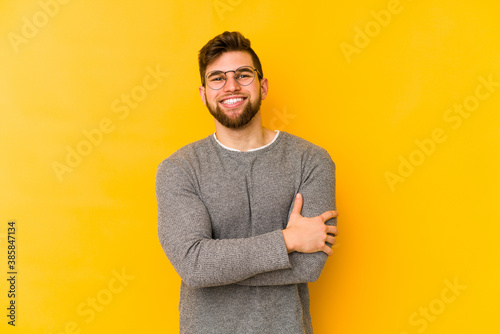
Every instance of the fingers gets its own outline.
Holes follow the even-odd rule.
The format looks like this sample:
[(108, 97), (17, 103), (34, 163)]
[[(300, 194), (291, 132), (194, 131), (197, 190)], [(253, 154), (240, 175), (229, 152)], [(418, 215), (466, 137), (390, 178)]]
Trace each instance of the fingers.
[(338, 233), (336, 226), (328, 226), (327, 230), (329, 234), (327, 235), (325, 239), (325, 243), (329, 243), (331, 245), (331, 246), (326, 245), (326, 246), (323, 251), (329, 256), (330, 256), (333, 254), (333, 250), (331, 248), (334, 244), (335, 246), (336, 241), (335, 237)]
[(336, 211), (330, 210), (332, 211), (327, 211), (323, 213), (319, 216), (323, 221), (324, 222), (325, 222), (330, 219), (336, 217), (338, 217), (338, 212)]
[(324, 252), (329, 256), (333, 255), (333, 250), (329, 247), (325, 245), (325, 247), (321, 250)]
[(327, 236), (325, 241), (331, 244), (332, 245), (334, 245), (336, 241), (336, 239), (332, 236)]
[(332, 234), (336, 236), (338, 234), (338, 230), (336, 226), (331, 226), (327, 225), (326, 228), (326, 233)]
[[(325, 242), (325, 247), (321, 250), (324, 252), (329, 256), (333, 255), (333, 251), (331, 248), (336, 242), (336, 241), (335, 237), (328, 235), (326, 238)], [(328, 243), (332, 246), (326, 245), (326, 244), (327, 243)]]
[(303, 199), (301, 194), (299, 192), (296, 196), (294, 203), (293, 209), (292, 210), (292, 214), (296, 214), (300, 215), (303, 203)]

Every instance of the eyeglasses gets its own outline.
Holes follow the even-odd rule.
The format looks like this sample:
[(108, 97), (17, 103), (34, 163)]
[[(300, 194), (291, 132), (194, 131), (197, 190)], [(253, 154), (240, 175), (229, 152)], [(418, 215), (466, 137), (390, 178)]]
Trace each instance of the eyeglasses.
[(207, 84), (210, 88), (214, 90), (218, 90), (224, 87), (227, 81), (227, 73), (232, 72), (234, 73), (234, 78), (239, 85), (246, 86), (250, 85), (254, 81), (256, 72), (260, 79), (261, 77), (260, 72), (256, 69), (250, 66), (241, 66), (235, 70), (225, 71), (215, 70), (208, 73), (204, 77)]

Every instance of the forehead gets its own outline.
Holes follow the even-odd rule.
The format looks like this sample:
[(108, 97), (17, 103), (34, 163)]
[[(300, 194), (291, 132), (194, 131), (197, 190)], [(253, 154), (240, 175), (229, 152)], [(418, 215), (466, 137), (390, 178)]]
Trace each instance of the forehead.
[(207, 67), (206, 72), (207, 73), (214, 70), (219, 70), (224, 71), (233, 70), (241, 66), (245, 66), (245, 65), (254, 67), (251, 55), (249, 53), (242, 51), (232, 51), (230, 52), (226, 52), (221, 55)]

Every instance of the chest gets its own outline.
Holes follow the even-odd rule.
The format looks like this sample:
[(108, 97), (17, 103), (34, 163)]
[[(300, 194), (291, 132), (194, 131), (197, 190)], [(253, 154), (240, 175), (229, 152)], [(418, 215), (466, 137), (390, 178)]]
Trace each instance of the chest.
[(270, 163), (263, 161), (255, 160), (244, 163), (231, 161), (225, 164), (216, 165), (205, 173), (201, 174), (198, 180), (199, 192), (211, 219), (213, 238), (221, 239), (228, 238), (240, 238), (258, 235), (286, 227), (292, 203), (301, 181), (300, 168), (290, 168), (289, 164), (281, 163)]

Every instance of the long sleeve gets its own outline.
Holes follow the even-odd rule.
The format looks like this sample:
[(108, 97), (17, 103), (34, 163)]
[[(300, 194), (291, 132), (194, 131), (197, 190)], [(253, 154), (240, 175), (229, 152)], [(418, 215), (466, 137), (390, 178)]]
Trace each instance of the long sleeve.
[[(336, 210), (335, 195), (335, 165), (328, 153), (321, 148), (303, 162), (302, 180), (298, 191), (303, 195), (304, 200), (301, 215), (307, 217), (314, 217), (328, 210)], [(311, 282), (316, 281), (322, 271), (327, 259), (327, 255), (323, 252), (309, 254), (294, 252), (289, 254), (289, 259), (291, 264), (290, 268), (272, 271), (256, 275), (242, 281), (237, 284), (255, 286), (293, 284)], [(337, 221), (335, 217), (325, 223), (329, 225), (336, 225)]]
[(258, 274), (288, 268), (290, 264), (281, 230), (274, 231), (256, 236), (234, 239), (212, 239), (212, 227), (209, 214), (196, 189), (196, 182), (185, 168), (175, 161), (167, 159), (160, 164), (157, 171), (156, 184), (156, 190), (158, 209), (158, 234), (161, 245), (171, 263), (186, 285), (192, 288), (196, 288), (232, 284)]
[[(158, 235), (162, 248), (182, 280), (179, 305), (180, 331), (189, 333), (312, 333), (308, 286), (305, 282), (315, 281), (323, 269), (327, 256), (323, 253), (307, 254), (287, 253), (282, 231), (286, 227), (295, 196), (299, 191), (304, 197), (302, 216), (312, 217), (335, 208), (334, 183), (334, 165), (326, 151), (298, 137), (282, 132), (272, 143), (256, 150), (245, 152), (229, 150), (220, 145), (212, 135), (183, 147), (162, 162), (157, 169), (156, 190), (158, 206)], [(328, 224), (336, 224), (333, 218)]]

